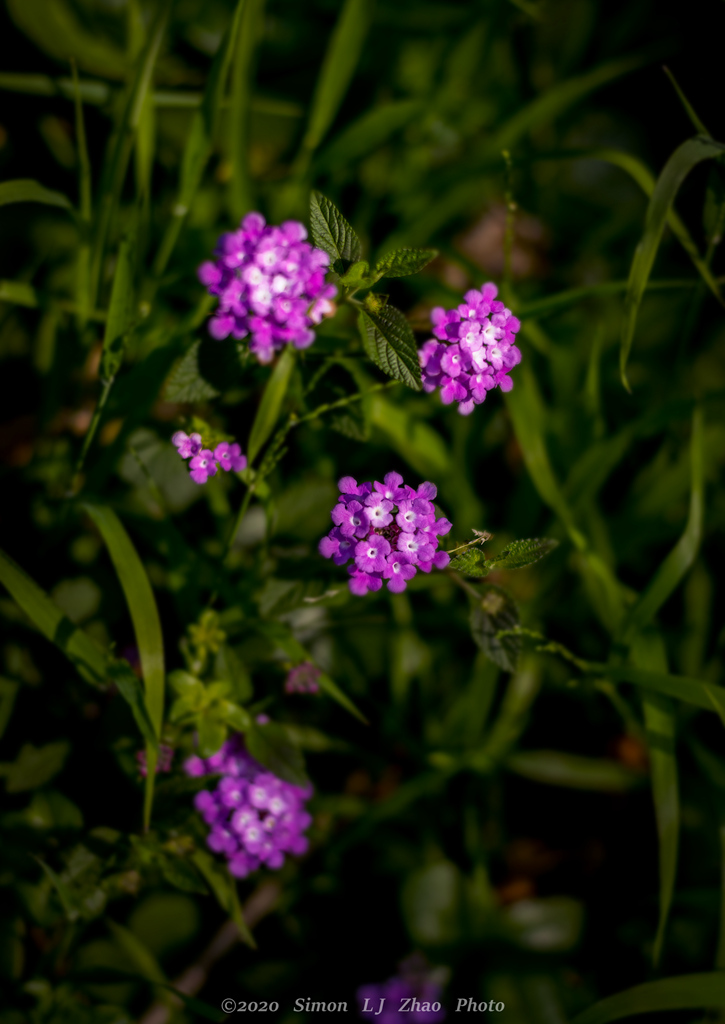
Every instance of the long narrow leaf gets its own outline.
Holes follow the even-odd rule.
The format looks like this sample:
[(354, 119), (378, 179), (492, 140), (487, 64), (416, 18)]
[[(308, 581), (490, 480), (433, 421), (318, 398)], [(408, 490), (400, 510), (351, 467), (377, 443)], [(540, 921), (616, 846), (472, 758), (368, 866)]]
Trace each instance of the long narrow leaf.
[(634, 334), (639, 307), (657, 252), (667, 218), (677, 192), (688, 173), (700, 162), (722, 155), (725, 151), (725, 145), (705, 138), (698, 137), (686, 141), (675, 151), (667, 162), (655, 186), (647, 211), (644, 233), (635, 253), (630, 272), (622, 335), (620, 357), (620, 370), (622, 381), (627, 390), (631, 390), (626, 375), (626, 368)]
[(691, 466), (691, 488), (689, 513), (684, 532), (675, 546), (660, 565), (652, 579), (628, 615), (626, 636), (632, 636), (646, 627), (679, 584), (694, 562), (698, 552), (702, 536), (704, 504), (704, 463), (703, 440), (704, 430), (702, 408), (696, 408), (693, 414), (690, 452)]
[(264, 12), (265, 0), (246, 0), (240, 25), (233, 58), (231, 78), (231, 98), (228, 120), (229, 153), (231, 158), (230, 207), (234, 220), (239, 220), (252, 206), (251, 185), (249, 171), (249, 118), (251, 106), (251, 94), (255, 52), (261, 33)]
[(163, 274), (191, 205), (200, 184), (216, 138), (228, 73), (238, 34), (242, 16), (247, 0), (238, 0), (231, 22), (227, 29), (213, 61), (200, 107), (194, 115), (182, 158), (179, 186), (177, 198), (172, 210), (172, 218), (168, 225), (154, 262), (154, 273), (157, 278)]
[(108, 659), (102, 649), (79, 627), (70, 622), (55, 603), (27, 574), (22, 568), (0, 549), (0, 580), (20, 607), (33, 622), (43, 635), (57, 646), (69, 658), (83, 679), (95, 685), (100, 685), (106, 680)]
[[(658, 835), (659, 869), (659, 918), (653, 951), (653, 962), (656, 967), (660, 959), (674, 890), (678, 853), (680, 814), (677, 764), (675, 750), (675, 716), (671, 697), (650, 693), (644, 695), (642, 701), (651, 768), (652, 788)], [(661, 636), (653, 633), (638, 636), (631, 652), (632, 660), (640, 667), (662, 672), (667, 672), (667, 659)]]
[(134, 142), (148, 93), (151, 87), (153, 72), (167, 25), (173, 0), (164, 0), (159, 7), (155, 21), (149, 33), (146, 45), (139, 58), (135, 74), (129, 85), (121, 119), (109, 147), (102, 174), (100, 189), (100, 208), (93, 240), (91, 267), (91, 307), (95, 304), (108, 234), (114, 211), (119, 200)]
[(572, 1024), (604, 1024), (638, 1014), (681, 1009), (725, 1008), (725, 973), (713, 972), (672, 977), (636, 986), (618, 993), (596, 1004), (573, 1019)]
[(248, 445), (248, 458), (250, 465), (270, 436), (278, 420), (294, 366), (294, 356), (293, 351), (288, 345), (281, 355), (267, 383), (251, 429)]
[(305, 164), (324, 138), (333, 121), (353, 77), (365, 40), (370, 23), (373, 5), (372, 0), (346, 0), (329, 42), (312, 101), (309, 120), (298, 160), (298, 166)]
[(71, 202), (62, 194), (48, 189), (31, 179), (16, 179), (0, 183), (0, 206), (13, 203), (32, 202), (57, 206), (67, 209), (71, 208)]
[[(107, 507), (85, 503), (82, 507), (90, 515), (105, 541), (125, 595), (134, 628), (144, 682), (147, 711), (156, 735), (160, 736), (163, 718), (165, 673), (163, 639), (157, 606), (145, 568), (127, 532), (114, 512)], [(152, 744), (147, 743), (147, 769), (144, 817), (147, 828), (150, 820), (157, 754)]]

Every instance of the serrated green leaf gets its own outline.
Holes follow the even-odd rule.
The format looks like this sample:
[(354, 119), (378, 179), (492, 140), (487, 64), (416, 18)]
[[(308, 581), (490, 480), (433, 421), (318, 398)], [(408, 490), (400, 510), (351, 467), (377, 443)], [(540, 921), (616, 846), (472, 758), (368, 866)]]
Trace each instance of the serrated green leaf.
[(434, 249), (401, 248), (389, 253), (377, 262), (374, 269), (374, 274), (378, 277), (399, 278), (415, 274), (420, 271), (438, 255), (438, 251)]
[(462, 552), (453, 558), (449, 564), (449, 568), (471, 577), (481, 578), (486, 576), (490, 570), (492, 564), (486, 558), (484, 553), (480, 548), (472, 547)]
[(310, 198), (310, 228), (312, 240), (315, 246), (328, 253), (332, 261), (332, 266), (335, 272), (342, 274), (350, 263), (355, 263), (360, 259), (361, 249), (361, 242), (355, 231), (333, 203), (319, 192), (313, 191)]
[(489, 569), (517, 569), (526, 567), (538, 561), (557, 547), (559, 543), (558, 540), (533, 538), (513, 541), (500, 554), (493, 557), (488, 563)]
[(70, 209), (72, 204), (65, 196), (60, 193), (47, 189), (32, 179), (16, 179), (0, 183), (0, 206), (13, 203), (26, 202), (33, 202)]
[(500, 587), (489, 584), (482, 588), (480, 599), (474, 602), (471, 609), (470, 622), (473, 639), (487, 657), (505, 671), (515, 672), (523, 642), (520, 636), (513, 635), (499, 638), (497, 634), (502, 631), (514, 629), (519, 625), (520, 620), (517, 606), (509, 594)]
[(640, 1014), (683, 1009), (725, 1008), (725, 972), (716, 972), (677, 976), (646, 983), (624, 990), (597, 1003), (574, 1018), (571, 1024), (603, 1024)]
[(146, 706), (143, 689), (139, 679), (126, 660), (120, 659), (109, 663), (108, 674), (117, 687), (120, 694), (126, 700), (130, 707), (136, 722), (146, 743), (151, 745), (154, 749), (158, 749), (158, 740)]
[(101, 685), (107, 678), (108, 656), (89, 635), (72, 623), (50, 597), (4, 552), (0, 549), (0, 580), (20, 607), (45, 637), (58, 646), (85, 680), (95, 685)]
[(167, 401), (190, 402), (198, 402), (205, 401), (218, 396), (220, 392), (210, 384), (201, 374), (199, 366), (199, 351), (202, 341), (197, 339), (185, 354), (174, 366), (164, 386), (164, 396)]
[(387, 303), (375, 311), (369, 308), (359, 311), (358, 324), (367, 355), (389, 376), (404, 383), (417, 392), (422, 389), (420, 363), (414, 335), (402, 312)]
[(620, 353), (620, 373), (625, 389), (630, 390), (626, 374), (627, 363), (633, 339), (639, 308), (657, 252), (668, 215), (681, 184), (692, 169), (700, 162), (718, 157), (725, 153), (725, 145), (703, 137), (688, 140), (677, 148), (667, 162), (655, 185), (647, 210), (644, 233), (637, 247), (631, 267), (625, 304)]
[(294, 353), (291, 347), (287, 346), (280, 356), (266, 386), (250, 432), (247, 454), (250, 466), (276, 427), (287, 390), (294, 365)]
[(10, 765), (6, 775), (6, 789), (10, 794), (36, 788), (46, 783), (61, 770), (70, 750), (70, 744), (66, 741), (56, 741), (37, 748), (30, 744), (24, 744), (14, 762)]
[(305, 772), (304, 759), (300, 749), (291, 740), (286, 730), (277, 723), (270, 722), (263, 725), (255, 724), (245, 734), (245, 743), (250, 754), (273, 774), (297, 786), (304, 787), (310, 782)]

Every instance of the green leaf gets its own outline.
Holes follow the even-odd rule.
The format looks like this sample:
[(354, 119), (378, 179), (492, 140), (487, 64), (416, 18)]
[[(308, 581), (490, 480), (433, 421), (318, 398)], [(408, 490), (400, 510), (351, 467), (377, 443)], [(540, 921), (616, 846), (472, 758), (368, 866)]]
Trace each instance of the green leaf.
[(20, 688), (20, 684), (14, 680), (0, 676), (0, 739), (5, 731), (12, 715), (15, 699)]
[(219, 392), (201, 373), (199, 365), (199, 351), (202, 344), (202, 340), (196, 340), (185, 354), (174, 365), (164, 387), (164, 396), (167, 401), (176, 402), (202, 402), (218, 396)]
[[(660, 961), (666, 928), (674, 891), (677, 865), (680, 819), (676, 750), (675, 717), (672, 699), (660, 694), (643, 694), (644, 719), (651, 767), (652, 786), (659, 844), (659, 921), (652, 955), (655, 968)], [(631, 650), (632, 661), (639, 667), (667, 673), (667, 659), (663, 638), (658, 634), (651, 632), (637, 636)]]
[(645, 221), (645, 230), (635, 253), (630, 272), (622, 333), (620, 357), (620, 371), (623, 384), (627, 390), (631, 391), (626, 375), (626, 368), (634, 334), (639, 307), (657, 252), (667, 218), (677, 192), (688, 173), (701, 161), (717, 157), (725, 153), (725, 145), (705, 138), (698, 137), (686, 141), (672, 154), (659, 177), (649, 203)]
[(313, 244), (327, 253), (332, 261), (332, 268), (338, 273), (343, 274), (349, 263), (355, 263), (359, 260), (361, 251), (361, 242), (354, 230), (333, 203), (317, 191), (312, 191), (310, 199), (310, 227)]
[(703, 209), (703, 226), (708, 247), (718, 244), (722, 237), (723, 229), (725, 225), (725, 176), (721, 164), (715, 163), (711, 167), (706, 188), (705, 202)]
[(231, 166), (231, 175), (229, 184), (230, 206), (233, 219), (237, 222), (252, 208), (252, 189), (249, 170), (249, 151), (250, 147), (249, 124), (252, 98), (251, 94), (255, 52), (263, 33), (264, 10), (265, 0), (246, 0), (243, 10), (232, 61), (229, 116), (228, 121), (229, 129), (228, 144)]
[(367, 261), (359, 261), (351, 266), (341, 278), (339, 283), (347, 288), (355, 289), (369, 287), (374, 283), (375, 279), (369, 277), (369, 265)]
[[(163, 718), (165, 677), (163, 639), (158, 610), (145, 567), (125, 529), (115, 513), (107, 507), (85, 503), (81, 506), (90, 516), (99, 530), (107, 547), (124, 592), (134, 628), (144, 682), (146, 707), (155, 735), (160, 737)], [(144, 814), (146, 828), (150, 821), (157, 756), (155, 747), (147, 743), (147, 769)]]
[(434, 249), (401, 248), (389, 253), (377, 262), (374, 269), (374, 274), (378, 277), (399, 278), (415, 274), (420, 271), (438, 255), (438, 251)]
[(711, 134), (699, 117), (687, 98), (684, 92), (679, 85), (673, 74), (668, 67), (664, 66), (663, 69), (670, 81), (678, 96), (683, 107), (693, 126), (698, 133), (707, 136), (711, 136)]
[(560, 543), (556, 540), (544, 538), (540, 538), (513, 541), (500, 554), (493, 557), (488, 563), (489, 569), (520, 569), (533, 564), (555, 549)]
[(553, 750), (518, 751), (505, 760), (505, 767), (514, 773), (541, 783), (570, 788), (606, 792), (623, 792), (641, 783), (643, 777), (615, 761), (580, 756)]
[(70, 744), (66, 741), (57, 741), (38, 748), (30, 744), (24, 744), (15, 760), (6, 771), (6, 789), (10, 794), (36, 788), (43, 785), (56, 775), (62, 768), (70, 749)]
[(247, 0), (238, 0), (233, 16), (214, 58), (200, 107), (194, 114), (183, 154), (177, 198), (172, 210), (172, 215), (154, 261), (153, 271), (157, 278), (163, 274), (193, 200), (199, 187), (217, 135), (229, 68), (236, 45), (242, 16)]
[(106, 917), (106, 922), (111, 933), (122, 950), (133, 964), (139, 975), (147, 980), (162, 984), (166, 982), (166, 977), (157, 960), (145, 944), (129, 929)]
[(574, 1018), (571, 1024), (604, 1024), (639, 1014), (682, 1009), (725, 1008), (725, 972), (713, 972), (672, 977), (650, 982), (622, 991), (599, 1002)]
[(16, 179), (0, 183), (0, 205), (23, 202), (33, 202), (70, 209), (72, 204), (63, 194), (47, 189), (32, 179)]
[(0, 549), (0, 580), (20, 607), (45, 637), (57, 645), (85, 680), (95, 685), (101, 685), (107, 678), (108, 655), (85, 632), (70, 621), (55, 603), (21, 568)]
[(386, 303), (376, 311), (369, 308), (360, 311), (358, 321), (360, 331), (367, 354), (383, 371), (393, 378), (406, 384), (413, 390), (420, 391), (422, 387), (419, 357), (414, 335), (402, 312)]
[(128, 83), (121, 115), (108, 145), (99, 187), (100, 199), (92, 246), (90, 277), (89, 308), (94, 307), (99, 286), (109, 229), (119, 202), (126, 176), (129, 161), (144, 110), (147, 96), (152, 85), (153, 73), (172, 6), (172, 0), (162, 0), (156, 9), (155, 19), (149, 29), (145, 47), (139, 55), (134, 72)]
[(146, 706), (143, 689), (140, 681), (127, 661), (120, 659), (109, 663), (108, 674), (117, 687), (119, 692), (129, 705), (135, 720), (147, 744), (158, 750), (158, 740)]
[(270, 722), (263, 725), (254, 724), (245, 734), (245, 743), (250, 754), (273, 774), (286, 781), (300, 787), (305, 786), (310, 782), (305, 772), (304, 759), (300, 749), (293, 743), (284, 727), (276, 723)]
[(121, 367), (128, 334), (132, 325), (134, 312), (134, 292), (133, 273), (135, 245), (132, 237), (128, 236), (120, 243), (104, 335), (99, 375), (103, 384), (110, 384)]
[(425, 110), (424, 104), (417, 100), (403, 100), (393, 102), (369, 111), (343, 129), (315, 159), (314, 166), (317, 171), (336, 169), (357, 160), (382, 146), (394, 135)]
[(295, 360), (293, 349), (288, 345), (281, 354), (267, 383), (251, 429), (247, 453), (250, 466), (276, 427), (287, 391)]
[(479, 548), (475, 547), (471, 547), (453, 558), (449, 565), (450, 569), (460, 572), (464, 575), (477, 578), (482, 578), (486, 576), (493, 564), (487, 560), (483, 551)]
[(643, 630), (654, 618), (657, 612), (677, 587), (695, 561), (702, 537), (704, 506), (704, 458), (703, 439), (704, 429), (702, 409), (696, 406), (693, 415), (690, 451), (691, 473), (690, 508), (684, 532), (673, 549), (666, 557), (633, 607), (628, 613), (625, 634), (625, 640)]
[(125, 53), (97, 31), (89, 31), (83, 27), (65, 0), (8, 0), (7, 7), (14, 22), (44, 53), (67, 64), (70, 55), (76, 59), (80, 67), (89, 72), (107, 78), (123, 79), (128, 71)]
[(309, 121), (302, 144), (301, 153), (306, 157), (317, 148), (329, 129), (345, 96), (359, 59), (370, 24), (373, 4), (370, 0), (346, 0), (330, 39), (311, 103)]
[(256, 949), (256, 943), (249, 928), (246, 923), (239, 903), (235, 881), (228, 871), (205, 850), (196, 850), (192, 856), (192, 860), (213, 892), (221, 908), (232, 917), (238, 928), (242, 939), (251, 948)]
[[(284, 623), (271, 621), (267, 622), (258, 621), (254, 625), (256, 630), (281, 649), (296, 663), (307, 661), (314, 664), (313, 659), (305, 647), (296, 640), (289, 628)], [(362, 722), (368, 725), (368, 721), (350, 699), (327, 674), (322, 673), (318, 679), (319, 688), (327, 693), (338, 703)]]
[(214, 677), (223, 680), (227, 680), (231, 685), (236, 700), (242, 703), (249, 701), (253, 695), (253, 690), (249, 672), (242, 659), (230, 645), (222, 644), (215, 657), (214, 666)]
[(514, 672), (523, 643), (522, 638), (515, 635), (498, 638), (497, 634), (501, 631), (515, 629), (519, 624), (519, 615), (517, 606), (508, 593), (500, 587), (490, 584), (482, 587), (480, 599), (474, 602), (471, 609), (470, 622), (473, 639), (487, 657), (505, 671)]

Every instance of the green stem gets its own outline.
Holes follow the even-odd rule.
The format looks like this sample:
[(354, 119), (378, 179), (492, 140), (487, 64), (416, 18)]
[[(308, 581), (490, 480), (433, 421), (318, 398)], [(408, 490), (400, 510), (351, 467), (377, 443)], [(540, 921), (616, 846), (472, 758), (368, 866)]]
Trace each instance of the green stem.
[(96, 407), (88, 430), (85, 436), (82, 448), (74, 470), (73, 480), (71, 488), (71, 492), (75, 497), (80, 489), (80, 474), (100, 421), (102, 413), (115, 378), (103, 382), (103, 389)]

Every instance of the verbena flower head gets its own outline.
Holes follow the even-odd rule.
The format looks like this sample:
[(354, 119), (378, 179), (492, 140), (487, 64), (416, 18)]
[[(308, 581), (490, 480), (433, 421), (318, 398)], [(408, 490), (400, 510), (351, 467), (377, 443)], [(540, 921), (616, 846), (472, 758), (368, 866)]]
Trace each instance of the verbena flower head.
[(284, 864), (285, 854), (301, 855), (308, 849), (308, 840), (303, 834), (311, 822), (311, 818), (304, 808), (305, 802), (312, 794), (312, 785), (302, 788), (284, 781), (262, 767), (246, 750), (241, 737), (236, 735), (225, 742), (219, 751), (206, 759), (192, 757), (185, 762), (184, 769), (189, 776), (222, 775), (215, 789), (199, 791), (194, 799), (195, 806), (210, 829), (206, 843), (211, 850), (226, 857), (232, 874), (241, 878), (263, 866), (277, 870)]
[(198, 432), (188, 435), (182, 431), (177, 431), (172, 437), (172, 443), (184, 459), (189, 459), (190, 478), (197, 484), (203, 484), (219, 470), (240, 472), (247, 467), (247, 457), (241, 454), (241, 449), (238, 443), (220, 442), (213, 450), (203, 447), (202, 437)]
[(215, 251), (216, 260), (206, 262), (199, 267), (198, 276), (211, 295), (219, 296), (219, 305), (208, 326), (209, 332), (216, 339), (250, 337), (249, 347), (260, 363), (267, 363), (288, 343), (300, 349), (308, 347), (314, 340), (313, 326), (332, 311), (331, 299), (337, 294), (335, 286), (324, 282), (330, 259), (328, 254), (306, 242), (307, 231), (301, 222), (287, 221), (277, 227), (267, 225), (261, 213), (253, 212), (245, 216), (238, 230), (221, 235)]
[(464, 415), (470, 414), (474, 407), (485, 400), (487, 392), (497, 386), (506, 392), (512, 390), (513, 382), (508, 374), (521, 360), (521, 352), (514, 342), (521, 323), (501, 301), (496, 300), (497, 287), (489, 281), (479, 290), (469, 290), (464, 297), (465, 301), (455, 309), (446, 311), (440, 306), (431, 311), (434, 338), (424, 343), (419, 353), (424, 390), (430, 392), (440, 387), (443, 404), (458, 402), (458, 411)]
[(319, 692), (319, 684), (318, 682), (321, 672), (318, 668), (311, 663), (306, 661), (292, 668), (289, 672), (285, 681), (284, 687), (285, 693), (297, 693), (306, 694)]
[(399, 965), (399, 974), (381, 983), (361, 986), (356, 992), (360, 1015), (365, 1020), (374, 1020), (378, 1024), (437, 1024), (445, 1019), (446, 1013), (440, 1002), (442, 987), (436, 977), (441, 969), (429, 970), (420, 954), (415, 954)]
[(437, 493), (436, 486), (426, 481), (416, 490), (405, 484), (399, 473), (391, 472), (386, 475), (382, 483), (378, 481), (359, 484), (351, 477), (343, 477), (339, 482), (340, 491), (339, 502), (330, 512), (334, 527), (320, 542), (318, 549), (324, 557), (332, 558), (336, 565), (342, 566), (353, 560), (348, 569), (350, 576), (349, 586), (352, 593), (362, 597), (368, 590), (377, 591), (385, 581), (388, 589), (395, 593), (402, 592), (418, 570), (430, 572), (433, 567), (444, 568), (451, 559), (446, 552), (437, 550), (440, 537), (448, 533), (452, 524), (444, 517), (437, 518), (432, 502)]
[[(164, 744), (159, 744), (156, 768), (156, 774), (170, 772), (173, 759), (174, 750), (171, 746)], [(136, 758), (141, 776), (146, 778), (148, 770), (146, 754), (146, 750), (141, 750), (136, 753)]]

